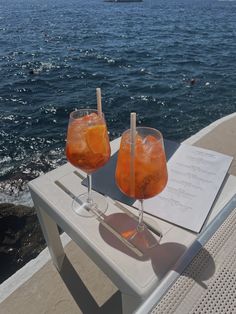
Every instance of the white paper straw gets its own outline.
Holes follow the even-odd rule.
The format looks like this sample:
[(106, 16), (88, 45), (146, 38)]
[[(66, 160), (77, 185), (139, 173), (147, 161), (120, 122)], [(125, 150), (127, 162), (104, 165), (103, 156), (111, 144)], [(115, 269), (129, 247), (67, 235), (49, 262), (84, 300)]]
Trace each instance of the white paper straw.
[(96, 88), (97, 101), (97, 105), (98, 115), (101, 116), (102, 114), (102, 107), (101, 94), (101, 90), (100, 88)]
[(135, 195), (135, 146), (136, 128), (136, 113), (134, 112), (133, 111), (130, 115), (130, 131), (131, 151), (131, 169), (130, 173), (131, 177), (131, 194), (133, 198)]

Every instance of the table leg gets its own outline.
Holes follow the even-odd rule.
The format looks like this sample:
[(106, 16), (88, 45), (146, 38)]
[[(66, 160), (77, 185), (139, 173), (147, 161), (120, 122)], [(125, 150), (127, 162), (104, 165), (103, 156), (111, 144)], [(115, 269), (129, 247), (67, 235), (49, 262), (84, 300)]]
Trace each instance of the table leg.
[(141, 299), (138, 298), (133, 296), (122, 293), (122, 314), (130, 314), (135, 312), (135, 311), (141, 303), (142, 302)]
[(38, 207), (36, 207), (36, 209), (38, 217), (48, 248), (52, 259), (54, 264), (58, 270), (60, 272), (61, 268), (65, 254), (60, 237), (60, 236), (57, 225), (49, 215), (43, 210)]

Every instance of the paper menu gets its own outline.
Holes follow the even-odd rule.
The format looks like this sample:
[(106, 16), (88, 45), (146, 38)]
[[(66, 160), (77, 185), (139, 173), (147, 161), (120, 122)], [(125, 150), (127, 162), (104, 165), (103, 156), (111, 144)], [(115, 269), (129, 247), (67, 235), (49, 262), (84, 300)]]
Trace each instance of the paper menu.
[[(224, 179), (233, 158), (220, 153), (197, 147), (185, 144), (181, 144), (180, 146), (168, 162), (168, 182), (166, 187), (162, 193), (150, 199), (144, 200), (144, 210), (148, 213), (180, 226), (191, 230), (195, 232), (200, 232)], [(138, 200), (133, 205), (138, 207)]]

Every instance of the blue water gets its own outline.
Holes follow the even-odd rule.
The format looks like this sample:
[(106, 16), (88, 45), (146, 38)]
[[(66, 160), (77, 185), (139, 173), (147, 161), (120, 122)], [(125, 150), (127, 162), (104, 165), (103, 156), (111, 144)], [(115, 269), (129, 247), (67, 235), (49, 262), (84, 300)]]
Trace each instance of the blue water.
[[(141, 3), (107, 3), (100, 0), (7, 0), (0, 0), (0, 117), (1, 121), (0, 142), (0, 201), (19, 201), (24, 202), (25, 186), (28, 180), (65, 162), (64, 152), (65, 138), (69, 112), (76, 108), (93, 106), (95, 102), (95, 87), (102, 87), (103, 107), (106, 117), (111, 139), (120, 135), (129, 125), (129, 112), (136, 111), (138, 115), (138, 123), (160, 129), (166, 138), (182, 141), (213, 121), (236, 110), (236, 1), (196, 0), (145, 0)], [(194, 84), (189, 83), (194, 78)]]

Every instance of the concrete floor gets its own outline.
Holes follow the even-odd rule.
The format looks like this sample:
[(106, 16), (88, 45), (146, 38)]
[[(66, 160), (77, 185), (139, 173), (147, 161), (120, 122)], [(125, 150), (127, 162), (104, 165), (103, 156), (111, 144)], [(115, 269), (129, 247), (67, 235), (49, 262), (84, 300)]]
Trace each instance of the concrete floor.
[(59, 273), (50, 261), (32, 276), (32, 277), (0, 304), (0, 314), (51, 314), (74, 314), (83, 313), (87, 314), (106, 313), (112, 313), (117, 314), (121, 313), (121, 297), (119, 292), (113, 284), (83, 252), (72, 240), (65, 248), (66, 256), (63, 263), (62, 271)]

